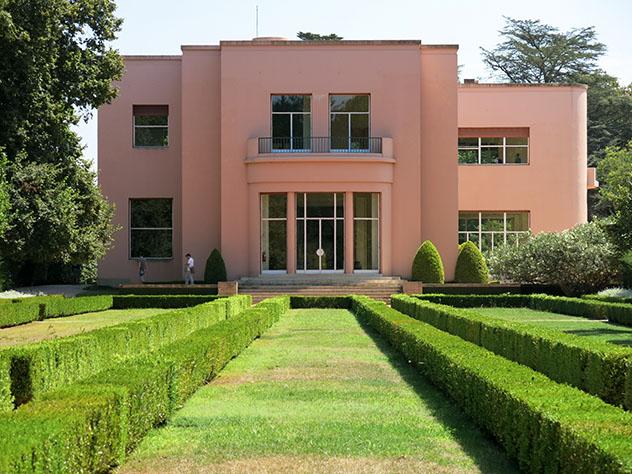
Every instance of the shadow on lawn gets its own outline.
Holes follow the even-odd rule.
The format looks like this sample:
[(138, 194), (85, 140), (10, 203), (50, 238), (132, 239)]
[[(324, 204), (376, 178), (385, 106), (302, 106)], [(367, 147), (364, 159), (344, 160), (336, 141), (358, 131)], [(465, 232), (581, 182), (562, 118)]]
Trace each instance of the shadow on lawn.
[(631, 337), (627, 339), (607, 339), (606, 342), (618, 345), (627, 346), (632, 346), (632, 332), (628, 330), (620, 329), (598, 328), (592, 329), (581, 329), (569, 330), (563, 331), (569, 334), (580, 336), (606, 336), (627, 335)]
[[(399, 353), (376, 331), (365, 323), (359, 321), (362, 328), (374, 342), (380, 351), (386, 355), (390, 363), (398, 372), (404, 381), (415, 390), (417, 394), (431, 410), (433, 415), (448, 428), (451, 434), (464, 450), (474, 461), (482, 473), (498, 474), (512, 472), (519, 472), (517, 466), (506, 456), (502, 447), (497, 444), (488, 436), (481, 431), (458, 406), (428, 381), (417, 370), (407, 363), (404, 357)], [(498, 451), (502, 452), (505, 459), (499, 459)], [(481, 439), (486, 440), (482, 444)]]

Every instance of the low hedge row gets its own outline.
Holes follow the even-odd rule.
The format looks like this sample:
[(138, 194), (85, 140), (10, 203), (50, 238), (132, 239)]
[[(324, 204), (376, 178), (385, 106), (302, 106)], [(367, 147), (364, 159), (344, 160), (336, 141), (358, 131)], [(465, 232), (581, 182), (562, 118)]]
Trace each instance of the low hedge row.
[(205, 303), (211, 302), (223, 297), (215, 295), (130, 295), (120, 296), (114, 295), (112, 309), (126, 309), (149, 308), (161, 308), (165, 309), (190, 307)]
[(66, 298), (54, 296), (48, 297), (36, 297), (13, 304), (4, 304), (0, 305), (0, 328), (10, 327), (48, 318), (61, 317), (90, 312), (96, 312), (106, 310), (112, 308), (112, 296), (92, 296), (86, 297)]
[[(0, 350), (0, 359), (8, 357), (10, 361), (10, 389), (16, 407), (49, 391), (103, 370), (127, 358), (151, 351), (187, 336), (193, 332), (229, 318), (242, 311), (251, 304), (251, 297), (246, 295), (220, 299), (195, 307), (182, 309), (91, 331), (89, 333)], [(7, 390), (0, 389), (0, 393)]]
[(359, 318), (379, 332), (430, 380), (454, 400), (477, 424), (490, 433), (518, 463), (522, 470), (533, 472), (587, 473), (603, 472), (614, 473), (632, 473), (632, 414), (572, 387), (554, 382), (542, 374), (408, 316), (368, 298), (354, 297), (353, 310)]
[(295, 309), (318, 308), (329, 308), (350, 309), (351, 305), (351, 300), (349, 296), (290, 296), (291, 307)]
[(237, 355), (276, 321), (289, 307), (289, 297), (280, 297), (262, 302), (232, 318), (191, 334), (183, 340), (164, 347), (150, 355), (138, 357), (59, 391), (49, 393), (41, 400), (25, 405), (13, 413), (0, 416), (0, 472), (53, 472), (64, 473), (87, 472), (106, 472), (123, 461), (125, 454), (135, 447), (149, 429), (165, 421), (172, 412), (201, 385), (213, 378), (229, 360)]
[(436, 303), (459, 307), (526, 307), (537, 310), (601, 320), (607, 318), (610, 322), (628, 326), (632, 326), (632, 305), (617, 303), (612, 303), (587, 299), (544, 295), (513, 295), (509, 294), (501, 295), (455, 295), (433, 294), (414, 295), (420, 299)]
[(581, 297), (584, 299), (593, 300), (597, 301), (613, 303), (632, 304), (632, 298), (628, 297), (610, 296), (601, 295), (595, 294), (585, 295)]
[(472, 311), (433, 303), (404, 295), (394, 295), (391, 302), (393, 308), (409, 316), (473, 343), (504, 357), (532, 368), (558, 382), (566, 383), (599, 397), (608, 403), (632, 409), (632, 349), (621, 347), (605, 342), (591, 340), (552, 329), (507, 321), (478, 314)]

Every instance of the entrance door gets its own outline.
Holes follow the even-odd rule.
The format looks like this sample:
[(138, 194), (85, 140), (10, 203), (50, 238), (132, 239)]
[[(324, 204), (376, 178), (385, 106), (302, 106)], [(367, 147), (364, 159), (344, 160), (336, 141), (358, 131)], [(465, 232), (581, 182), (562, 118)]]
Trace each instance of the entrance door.
[(297, 272), (342, 272), (344, 268), (344, 193), (297, 193)]

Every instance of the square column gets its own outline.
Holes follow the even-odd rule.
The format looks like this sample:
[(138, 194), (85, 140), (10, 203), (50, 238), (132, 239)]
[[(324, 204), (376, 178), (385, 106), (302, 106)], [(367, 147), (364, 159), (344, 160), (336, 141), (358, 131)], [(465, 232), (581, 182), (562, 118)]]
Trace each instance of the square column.
[(353, 227), (354, 221), (353, 198), (353, 192), (345, 192), (345, 217), (344, 221), (345, 239), (345, 259), (344, 270), (346, 274), (352, 274), (354, 270), (354, 242)]
[(296, 273), (296, 256), (297, 252), (296, 231), (296, 193), (290, 191), (287, 195), (287, 213), (286, 211), (287, 219), (286, 225), (287, 233), (286, 231), (287, 239), (287, 270), (288, 274), (292, 274)]

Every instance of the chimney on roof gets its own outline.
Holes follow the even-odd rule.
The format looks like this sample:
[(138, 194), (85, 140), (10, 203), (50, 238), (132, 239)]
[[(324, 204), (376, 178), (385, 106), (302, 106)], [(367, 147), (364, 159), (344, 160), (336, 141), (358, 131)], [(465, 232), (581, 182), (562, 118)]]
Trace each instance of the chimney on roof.
[(478, 84), (478, 80), (477, 79), (469, 78), (468, 79), (464, 79), (464, 84)]

